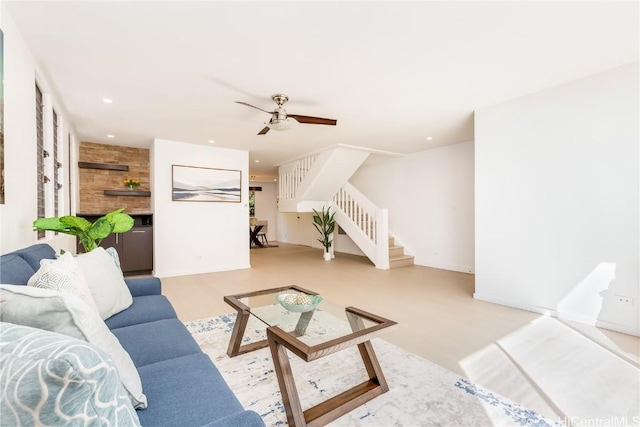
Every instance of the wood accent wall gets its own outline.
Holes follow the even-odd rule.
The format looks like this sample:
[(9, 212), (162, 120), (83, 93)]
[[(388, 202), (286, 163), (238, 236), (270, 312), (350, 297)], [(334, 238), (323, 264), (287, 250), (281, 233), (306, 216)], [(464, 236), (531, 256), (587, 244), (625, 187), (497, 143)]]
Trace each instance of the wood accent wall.
[(78, 212), (84, 214), (103, 214), (119, 208), (126, 208), (125, 213), (151, 213), (150, 197), (124, 196), (104, 196), (104, 190), (127, 190), (123, 183), (124, 178), (139, 179), (140, 183), (136, 190), (150, 191), (149, 158), (149, 150), (147, 149), (101, 144), (89, 142), (80, 142), (79, 157), (79, 162), (103, 163), (127, 165), (130, 171), (106, 170), (79, 168), (79, 183), (80, 191)]

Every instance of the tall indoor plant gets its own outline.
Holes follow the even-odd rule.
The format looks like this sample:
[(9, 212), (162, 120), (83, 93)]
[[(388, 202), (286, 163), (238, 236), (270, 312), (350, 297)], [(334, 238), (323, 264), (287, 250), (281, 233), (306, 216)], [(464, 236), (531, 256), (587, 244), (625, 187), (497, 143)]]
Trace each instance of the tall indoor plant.
[(324, 260), (330, 260), (331, 258), (330, 250), (332, 243), (331, 237), (335, 229), (335, 222), (334, 218), (335, 212), (330, 214), (330, 208), (325, 209), (323, 206), (321, 214), (314, 209), (313, 224), (323, 238), (318, 240), (323, 246), (325, 250), (324, 255)]
[(123, 213), (124, 207), (106, 214), (92, 223), (86, 219), (81, 217), (71, 216), (40, 218), (33, 222), (33, 226), (35, 230), (49, 230), (76, 236), (87, 252), (91, 251), (99, 246), (103, 239), (113, 233), (123, 233), (128, 231), (134, 226), (134, 219), (127, 214)]

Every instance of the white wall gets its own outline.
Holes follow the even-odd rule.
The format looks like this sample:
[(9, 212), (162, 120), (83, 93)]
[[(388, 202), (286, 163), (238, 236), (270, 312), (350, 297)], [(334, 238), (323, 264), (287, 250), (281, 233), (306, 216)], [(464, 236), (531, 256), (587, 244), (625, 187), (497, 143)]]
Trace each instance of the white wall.
[[(312, 224), (312, 219), (313, 213), (298, 213), (292, 212), (281, 213), (277, 212), (277, 222), (278, 226), (277, 231), (277, 240), (280, 242), (315, 247), (314, 242), (314, 234), (315, 230)], [(322, 246), (318, 243), (318, 247)]]
[[(345, 253), (362, 256), (366, 256), (362, 250), (358, 246), (347, 234), (340, 234), (337, 227), (334, 233), (334, 251), (340, 253)], [(321, 244), (315, 240), (318, 248), (324, 248)], [(315, 239), (320, 238), (320, 234), (318, 232)]]
[[(532, 310), (555, 312), (561, 304), (565, 317), (584, 321), (592, 316), (601, 326), (635, 334), (639, 333), (639, 239), (639, 68), (637, 63), (476, 111), (475, 117), (476, 175), (476, 298)], [(615, 294), (633, 297), (633, 305), (618, 304)]]
[[(279, 242), (302, 245), (317, 248), (324, 253), (324, 248), (318, 240), (320, 235), (313, 225), (313, 213), (305, 212), (295, 213), (288, 212), (284, 213), (277, 213), (277, 217), (278, 231), (277, 238)], [(339, 235), (336, 230), (334, 234), (334, 251), (337, 253), (345, 253), (362, 256), (366, 256), (347, 235)]]
[(407, 253), (415, 255), (415, 264), (463, 272), (474, 272), (474, 146), (472, 141), (419, 152), (409, 156), (390, 159), (360, 168), (349, 181), (378, 206), (388, 208), (390, 233), (405, 247)]
[[(159, 277), (165, 277), (219, 271), (249, 268), (248, 152), (165, 140), (156, 139), (150, 151), (152, 188), (152, 201), (154, 216), (154, 274)], [(219, 202), (189, 202), (172, 201), (172, 168), (173, 164), (212, 168), (240, 170), (242, 174), (242, 194), (241, 203)]]
[[(64, 110), (51, 95), (54, 87), (42, 77), (28, 47), (12, 21), (4, 3), (0, 3), (0, 22), (4, 37), (4, 128), (5, 172), (5, 204), (0, 206), (0, 253), (4, 253), (37, 243), (37, 234), (32, 228), (32, 222), (37, 218), (37, 178), (36, 145), (35, 88), (36, 80), (48, 101), (45, 114), (51, 114), (51, 108), (55, 108), (61, 124), (59, 139), (60, 158), (64, 162), (62, 184), (67, 187), (69, 176), (68, 172), (66, 144), (69, 128)], [(75, 251), (75, 238), (65, 235), (54, 236), (52, 232), (47, 232), (47, 236), (44, 240), (57, 250)], [(64, 191), (60, 203), (59, 215), (68, 214), (68, 193)], [(50, 179), (53, 169), (52, 157), (47, 158)], [(47, 216), (53, 216), (53, 205), (48, 205)], [(50, 182), (48, 190), (52, 192), (53, 182)]]

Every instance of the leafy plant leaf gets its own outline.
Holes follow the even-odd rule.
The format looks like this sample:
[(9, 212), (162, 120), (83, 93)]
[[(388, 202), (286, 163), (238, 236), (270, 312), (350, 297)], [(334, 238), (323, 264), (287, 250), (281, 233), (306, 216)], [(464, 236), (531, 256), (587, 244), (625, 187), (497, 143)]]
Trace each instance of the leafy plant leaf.
[(33, 226), (35, 230), (50, 230), (54, 231), (65, 232), (66, 226), (60, 222), (60, 218), (54, 217), (50, 218), (40, 218), (34, 221), (33, 222)]
[(123, 233), (129, 231), (134, 225), (134, 220), (131, 216), (122, 213), (118, 213), (118, 214), (111, 217), (110, 221), (113, 226), (113, 233)]
[(88, 231), (91, 227), (91, 222), (86, 219), (81, 217), (71, 216), (64, 216), (60, 218), (60, 222), (70, 229), (74, 229), (84, 231)]
[(101, 217), (94, 222), (88, 232), (89, 237), (95, 240), (102, 240), (106, 237), (111, 234), (113, 230), (113, 225), (105, 217)]
[(33, 223), (34, 230), (49, 230), (56, 231), (76, 236), (87, 252), (94, 249), (108, 236), (112, 233), (123, 233), (128, 231), (134, 226), (134, 219), (128, 215), (122, 212), (125, 210), (121, 208), (109, 213), (98, 219), (93, 223), (82, 217), (70, 216), (43, 218), (36, 219)]

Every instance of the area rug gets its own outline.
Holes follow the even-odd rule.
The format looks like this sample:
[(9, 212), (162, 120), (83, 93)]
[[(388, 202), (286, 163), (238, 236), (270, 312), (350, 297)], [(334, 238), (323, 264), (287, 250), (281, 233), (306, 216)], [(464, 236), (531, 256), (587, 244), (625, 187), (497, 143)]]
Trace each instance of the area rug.
[[(388, 392), (368, 402), (329, 424), (333, 426), (561, 426), (559, 422), (542, 417), (535, 412), (479, 386), (442, 367), (377, 337), (372, 342), (390, 388)], [(235, 314), (185, 322), (186, 327), (219, 370), (244, 407), (260, 414), (267, 426), (287, 426), (286, 417), (269, 349), (265, 348), (232, 358), (225, 355), (235, 320)], [(357, 348), (351, 348), (312, 362), (306, 363), (294, 355), (290, 355), (290, 361), (303, 408), (308, 408), (367, 379)], [(244, 344), (265, 338), (264, 325), (252, 318), (249, 323)]]

